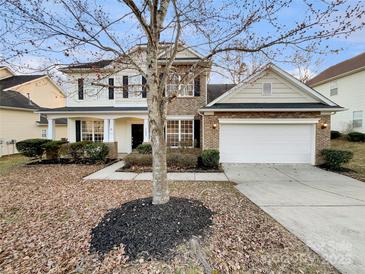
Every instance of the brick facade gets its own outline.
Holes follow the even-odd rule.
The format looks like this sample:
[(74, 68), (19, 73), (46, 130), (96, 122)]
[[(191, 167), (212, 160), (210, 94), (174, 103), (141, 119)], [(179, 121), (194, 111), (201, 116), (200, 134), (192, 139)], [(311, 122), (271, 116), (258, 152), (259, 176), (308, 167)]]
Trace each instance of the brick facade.
[[(204, 115), (203, 124), (204, 137), (203, 144), (204, 149), (214, 148), (215, 149), (219, 149), (219, 120), (217, 119), (224, 118), (320, 118), (320, 120), (316, 126), (316, 164), (321, 163), (320, 151), (325, 148), (329, 147), (330, 143), (330, 115), (328, 114), (324, 115), (319, 112), (239, 112), (215, 112), (214, 115)], [(320, 128), (323, 123), (327, 123), (328, 127), (324, 129)], [(212, 129), (214, 124), (216, 124), (216, 128)]]

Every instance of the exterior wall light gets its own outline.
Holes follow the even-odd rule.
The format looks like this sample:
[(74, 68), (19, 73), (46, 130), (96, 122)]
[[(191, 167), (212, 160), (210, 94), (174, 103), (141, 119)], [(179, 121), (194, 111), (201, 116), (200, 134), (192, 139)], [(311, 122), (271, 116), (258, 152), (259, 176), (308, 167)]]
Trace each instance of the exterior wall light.
[(328, 124), (326, 123), (322, 123), (321, 125), (321, 129), (326, 129), (328, 126)]
[(217, 128), (217, 124), (215, 122), (212, 126), (213, 129), (216, 129)]

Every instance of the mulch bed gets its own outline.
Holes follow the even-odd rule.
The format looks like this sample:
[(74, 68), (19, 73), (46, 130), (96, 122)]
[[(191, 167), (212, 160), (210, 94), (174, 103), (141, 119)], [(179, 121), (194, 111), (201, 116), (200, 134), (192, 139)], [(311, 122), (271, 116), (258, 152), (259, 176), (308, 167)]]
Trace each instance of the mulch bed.
[[(189, 169), (185, 169), (178, 167), (168, 167), (167, 171), (170, 172), (186, 172), (205, 173), (222, 173), (223, 171), (224, 170), (220, 167), (217, 169), (207, 169), (201, 168)], [(115, 171), (120, 172), (134, 172), (138, 173), (147, 172), (152, 172), (152, 167), (148, 166), (134, 166), (130, 167), (122, 167)]]
[[(37, 165), (17, 168), (6, 175), (0, 177), (0, 273), (182, 273), (202, 273), (203, 269), (189, 245), (182, 242), (171, 248), (173, 254), (170, 260), (152, 258), (147, 261), (140, 257), (133, 260), (127, 245), (114, 246), (110, 251), (105, 251), (102, 256), (90, 251), (93, 241), (93, 231), (102, 224), (108, 214), (113, 214), (120, 211), (124, 204), (149, 197), (151, 193), (151, 183), (147, 181), (82, 181), (83, 177), (101, 168), (100, 166), (84, 165)], [(212, 223), (201, 241), (201, 247), (211, 267), (221, 273), (241, 273), (248, 271), (259, 273), (338, 273), (336, 270), (270, 217), (237, 191), (230, 183), (214, 182), (170, 182), (170, 196), (198, 201), (214, 213), (211, 219)]]
[(204, 232), (212, 225), (212, 211), (204, 206), (200, 201), (175, 197), (171, 197), (167, 204), (159, 205), (152, 205), (152, 198), (137, 199), (122, 205), (121, 207), (110, 210), (96, 227), (92, 229), (91, 236), (90, 251), (105, 254), (117, 247), (123, 244), (125, 253), (128, 257), (128, 260), (134, 260), (141, 257), (146, 260), (154, 258), (167, 260), (173, 258), (176, 254), (175, 247), (180, 244), (189, 240), (194, 236), (203, 236)]
[(327, 171), (333, 172), (346, 176), (353, 178), (360, 181), (365, 182), (365, 177), (360, 174), (354, 170), (349, 168), (343, 167), (337, 170), (330, 169), (327, 165), (323, 164), (322, 165), (318, 165), (318, 167)]

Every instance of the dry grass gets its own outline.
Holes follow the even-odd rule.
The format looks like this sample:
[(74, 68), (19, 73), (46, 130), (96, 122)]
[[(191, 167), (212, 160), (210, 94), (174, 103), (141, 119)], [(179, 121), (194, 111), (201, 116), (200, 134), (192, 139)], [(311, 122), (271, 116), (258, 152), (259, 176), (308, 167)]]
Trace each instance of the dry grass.
[(11, 155), (8, 155), (0, 157), (0, 176), (4, 175), (11, 171), (12, 169), (17, 167), (29, 161), (29, 158), (26, 157), (20, 154), (15, 154)]
[[(53, 165), (43, 166), (21, 167), (0, 178), (1, 195), (0, 200), (0, 273), (121, 273), (202, 273), (202, 268), (188, 245), (184, 244), (177, 247), (178, 255), (170, 261), (148, 261), (138, 260), (128, 263), (122, 246), (110, 252), (103, 260), (94, 254), (89, 254), (90, 230), (99, 223), (109, 209), (114, 208), (125, 202), (150, 195), (151, 186), (150, 182), (123, 181), (82, 181), (82, 177), (100, 168), (100, 166)], [(208, 261), (218, 273), (243, 273), (249, 270), (260, 273), (338, 273), (334, 269), (313, 252), (300, 241), (242, 195), (230, 183), (208, 182), (173, 182), (171, 186), (171, 195), (197, 199), (201, 201), (214, 212), (213, 225), (209, 234), (201, 243)]]
[(345, 165), (344, 167), (354, 170), (357, 173), (348, 173), (347, 175), (361, 180), (365, 182), (365, 143), (363, 142), (350, 142), (346, 140), (342, 139), (334, 139), (336, 140), (331, 140), (331, 147), (333, 148), (345, 150), (349, 150), (353, 152), (354, 156), (351, 162)]

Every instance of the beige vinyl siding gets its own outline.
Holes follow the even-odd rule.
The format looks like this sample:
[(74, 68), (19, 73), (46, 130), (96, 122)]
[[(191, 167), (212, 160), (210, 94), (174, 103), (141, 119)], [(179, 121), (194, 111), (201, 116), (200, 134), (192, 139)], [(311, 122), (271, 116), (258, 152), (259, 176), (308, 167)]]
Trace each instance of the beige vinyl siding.
[(49, 79), (45, 78), (41, 78), (19, 86), (11, 89), (17, 91), (27, 97), (29, 92), (31, 100), (41, 107), (52, 108), (62, 107), (65, 106), (65, 96), (61, 92), (58, 87), (53, 84)]
[[(250, 103), (308, 103), (317, 102), (317, 100), (308, 95), (303, 93), (297, 88), (284, 79), (272, 72), (266, 72), (263, 76), (252, 83), (245, 86), (229, 95), (223, 99), (220, 103), (243, 103), (241, 102)], [(268, 96), (263, 96), (262, 91), (263, 83), (271, 83), (272, 89), (272, 95)]]
[[(36, 122), (39, 120), (39, 115), (31, 111), (16, 110), (4, 109), (0, 109), (0, 140), (3, 142), (0, 146), (0, 156), (2, 155), (16, 153), (16, 150), (13, 151), (13, 146), (5, 144), (9, 141), (14, 140), (18, 141), (32, 138), (41, 138), (42, 130), (47, 128), (47, 126), (38, 126)], [(58, 125), (56, 127), (56, 139), (65, 138), (67, 137), (67, 127)]]
[(12, 76), (13, 74), (6, 68), (0, 68), (0, 79), (6, 78)]

